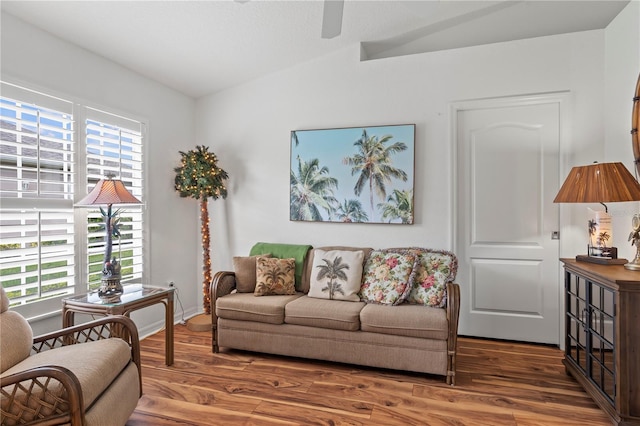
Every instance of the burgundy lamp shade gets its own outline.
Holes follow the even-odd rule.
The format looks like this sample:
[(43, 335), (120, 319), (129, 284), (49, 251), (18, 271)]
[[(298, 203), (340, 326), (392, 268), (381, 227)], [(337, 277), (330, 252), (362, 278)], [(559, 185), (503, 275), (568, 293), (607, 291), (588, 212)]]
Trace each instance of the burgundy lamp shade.
[(109, 178), (107, 179), (101, 179), (91, 191), (83, 199), (76, 203), (77, 206), (107, 205), (120, 204), (141, 204), (141, 201), (128, 191), (121, 180), (114, 180)]
[(585, 166), (573, 167), (555, 198), (553, 203), (598, 203), (640, 201), (640, 184), (620, 161), (614, 163), (596, 163)]

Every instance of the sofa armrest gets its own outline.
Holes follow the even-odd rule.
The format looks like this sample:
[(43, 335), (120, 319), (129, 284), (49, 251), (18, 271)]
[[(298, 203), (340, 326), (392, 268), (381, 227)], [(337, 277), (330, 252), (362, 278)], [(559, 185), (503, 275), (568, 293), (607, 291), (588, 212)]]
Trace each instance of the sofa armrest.
[(214, 276), (211, 283), (211, 288), (212, 312), (215, 307), (215, 300), (218, 298), (231, 293), (232, 291), (236, 289), (235, 273), (231, 271), (218, 271)]
[(63, 346), (75, 344), (80, 344), (88, 342), (111, 338), (119, 338), (125, 340), (129, 345), (131, 349), (131, 358), (138, 368), (141, 396), (142, 394), (142, 386), (140, 348), (139, 336), (137, 328), (135, 324), (130, 318), (120, 315), (109, 316), (41, 335), (34, 338), (32, 347), (32, 351), (37, 353)]
[(236, 287), (235, 273), (230, 271), (219, 271), (214, 276), (211, 282), (210, 289), (210, 304), (212, 319), (212, 350), (215, 354), (219, 352), (219, 347), (217, 343), (217, 322), (216, 303), (217, 299), (231, 293)]
[(448, 331), (449, 335), (447, 340), (448, 344), (448, 353), (447, 384), (455, 385), (456, 357), (458, 328), (460, 304), (460, 288), (457, 283), (449, 282), (447, 285), (447, 302), (446, 306), (448, 325), (449, 323)]
[(44, 366), (27, 370), (0, 378), (0, 382), (2, 401), (2, 419), (17, 424), (27, 423), (32, 424), (69, 424), (73, 426), (84, 424), (83, 397), (80, 383), (75, 375), (68, 369), (58, 366)]

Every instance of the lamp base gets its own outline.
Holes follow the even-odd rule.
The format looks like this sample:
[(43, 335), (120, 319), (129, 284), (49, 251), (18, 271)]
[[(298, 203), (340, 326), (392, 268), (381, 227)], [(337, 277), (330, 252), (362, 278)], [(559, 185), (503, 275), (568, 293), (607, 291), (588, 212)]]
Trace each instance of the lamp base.
[(620, 265), (625, 264), (629, 261), (623, 258), (618, 258), (614, 259), (610, 258), (593, 256), (583, 255), (576, 255), (576, 261), (594, 263), (594, 264), (611, 265)]
[(101, 285), (98, 291), (98, 296), (101, 298), (111, 298), (123, 294), (123, 288), (120, 281), (120, 276), (116, 277), (103, 278), (101, 281)]
[(640, 246), (638, 246), (635, 257), (631, 262), (627, 263), (624, 265), (625, 269), (637, 271), (640, 271)]
[(629, 270), (640, 271), (640, 262), (632, 261), (634, 262), (631, 262), (624, 264), (625, 269)]
[(592, 257), (601, 258), (613, 259), (617, 259), (617, 254), (618, 252), (617, 247), (602, 247), (592, 246), (588, 245), (588, 256)]

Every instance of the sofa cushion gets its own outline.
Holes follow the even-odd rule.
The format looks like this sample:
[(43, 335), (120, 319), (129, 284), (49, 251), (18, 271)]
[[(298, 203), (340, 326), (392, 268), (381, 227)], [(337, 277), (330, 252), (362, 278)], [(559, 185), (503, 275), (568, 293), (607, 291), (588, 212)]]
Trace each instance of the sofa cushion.
[[(256, 285), (256, 260), (258, 256), (237, 256), (233, 257), (233, 261), (236, 284), (236, 291), (244, 293), (253, 293)], [(270, 257), (270, 254), (266, 254), (262, 257)]]
[(280, 324), (284, 323), (284, 308), (286, 304), (303, 295), (299, 293), (292, 295), (275, 295), (267, 297), (255, 297), (250, 293), (232, 293), (216, 300), (216, 315), (221, 318), (237, 320), (260, 322), (275, 324)]
[(326, 252), (335, 250), (346, 251), (362, 251), (365, 262), (373, 248), (358, 247), (340, 246), (323, 246), (325, 247), (320, 247), (310, 250), (308, 255), (305, 269), (305, 273), (303, 277), (302, 284), (300, 291), (308, 293), (310, 289), (311, 275), (313, 271), (312, 265), (315, 259), (315, 254), (316, 250), (322, 250)]
[(285, 259), (272, 258), (263, 256), (258, 256), (256, 260), (256, 284), (254, 292), (254, 296), (277, 295), (288, 295), (295, 294), (295, 259), (291, 258)]
[(354, 251), (333, 250), (327, 251), (318, 249), (314, 251), (314, 258), (312, 268), (309, 297), (335, 300), (360, 301), (358, 294), (361, 285), (364, 254), (362, 250)]
[[(84, 405), (85, 409), (93, 404), (93, 403), (128, 365), (131, 360), (131, 350), (128, 344), (122, 339), (112, 338), (60, 347), (53, 350), (49, 350), (32, 355), (1, 374), (5, 376), (41, 366), (54, 365), (67, 368), (74, 373), (81, 385)], [(60, 384), (55, 394), (60, 394), (64, 391)], [(106, 360), (110, 362), (92, 362), (96, 360)], [(8, 402), (3, 399), (2, 403)], [(22, 403), (28, 404), (27, 400)]]
[(418, 260), (416, 272), (412, 288), (407, 298), (407, 302), (412, 303), (436, 307), (444, 307), (446, 303), (446, 284), (454, 280), (457, 272), (458, 261), (456, 255), (449, 251), (415, 248), (411, 248), (418, 256)]
[(446, 340), (448, 336), (448, 323), (445, 309), (418, 305), (403, 304), (396, 306), (388, 306), (372, 304), (367, 304), (360, 313), (361, 330), (369, 332), (397, 335), (430, 339)]
[(375, 250), (371, 252), (365, 264), (363, 274), (363, 282), (359, 293), (360, 299), (366, 302), (389, 305), (396, 305), (402, 303), (407, 297), (411, 289), (415, 268), (417, 261), (417, 255), (414, 253), (380, 250)]
[(293, 301), (292, 301), (285, 306), (285, 323), (321, 328), (355, 331), (360, 328), (359, 314), (365, 304), (362, 302), (353, 302), (312, 298), (307, 296), (303, 296)]

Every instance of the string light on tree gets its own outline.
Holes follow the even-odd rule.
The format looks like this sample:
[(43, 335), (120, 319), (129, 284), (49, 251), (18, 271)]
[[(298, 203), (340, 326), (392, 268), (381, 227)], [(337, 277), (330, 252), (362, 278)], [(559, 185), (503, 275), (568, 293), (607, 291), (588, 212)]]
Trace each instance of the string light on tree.
[(207, 146), (196, 146), (196, 148), (187, 152), (178, 152), (182, 155), (180, 166), (175, 168), (176, 175), (174, 187), (181, 197), (189, 197), (200, 201), (200, 211), (203, 259), (203, 306), (205, 314), (211, 315), (209, 286), (212, 278), (211, 268), (209, 218), (207, 201), (208, 197), (215, 199), (227, 197), (225, 182), (228, 178), (228, 174), (217, 165), (217, 156), (209, 151)]

